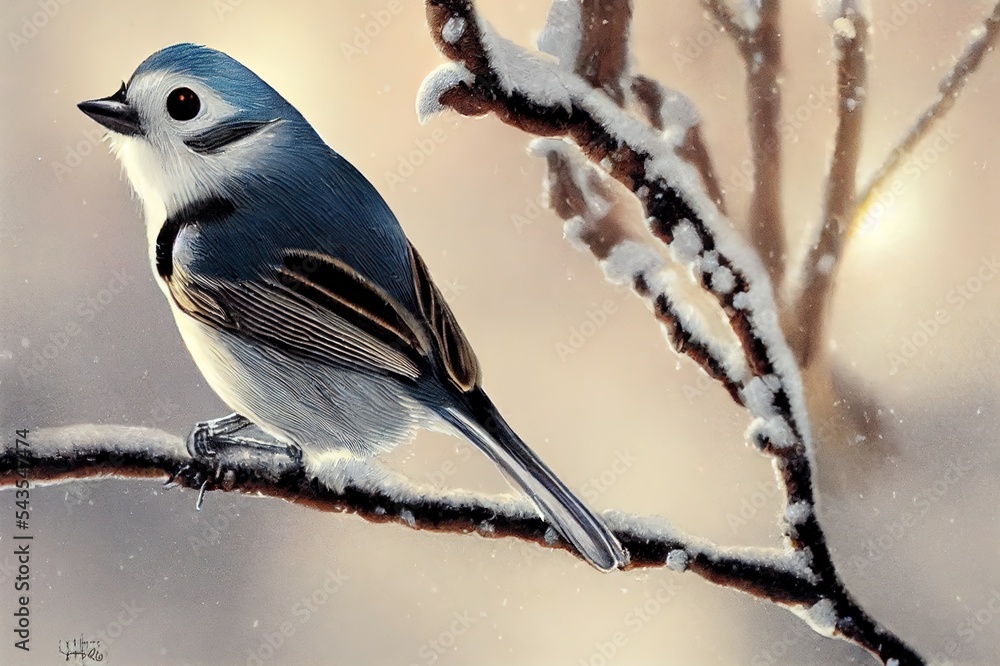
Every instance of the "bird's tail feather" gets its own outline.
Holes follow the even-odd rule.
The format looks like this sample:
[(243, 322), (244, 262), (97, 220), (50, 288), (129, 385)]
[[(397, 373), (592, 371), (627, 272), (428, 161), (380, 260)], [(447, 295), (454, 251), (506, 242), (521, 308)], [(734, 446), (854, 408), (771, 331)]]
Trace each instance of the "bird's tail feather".
[(502, 468), (506, 474), (526, 492), (562, 536), (570, 543), (595, 567), (603, 571), (611, 571), (625, 565), (625, 556), (618, 541), (601, 519), (588, 509), (518, 436), (503, 419), (486, 394), (478, 388), (466, 394), (465, 409), (450, 407), (441, 410), (441, 416)]

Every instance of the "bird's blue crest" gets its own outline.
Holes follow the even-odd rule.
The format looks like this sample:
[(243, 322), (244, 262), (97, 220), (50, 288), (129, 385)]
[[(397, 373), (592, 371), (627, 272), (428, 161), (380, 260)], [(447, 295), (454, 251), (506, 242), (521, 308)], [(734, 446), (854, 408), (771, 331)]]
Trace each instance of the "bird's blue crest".
[(132, 80), (146, 72), (165, 71), (186, 74), (202, 80), (235, 107), (251, 113), (256, 111), (274, 113), (277, 109), (286, 114), (290, 110), (298, 117), (293, 107), (276, 91), (253, 72), (236, 60), (224, 53), (208, 47), (191, 43), (180, 43), (157, 51), (140, 64), (132, 75)]

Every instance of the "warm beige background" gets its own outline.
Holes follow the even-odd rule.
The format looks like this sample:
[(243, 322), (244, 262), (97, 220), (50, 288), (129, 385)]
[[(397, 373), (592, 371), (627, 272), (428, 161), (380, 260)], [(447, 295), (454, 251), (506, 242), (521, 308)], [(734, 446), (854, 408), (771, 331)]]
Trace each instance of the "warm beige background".
[[(690, 363), (673, 357), (640, 301), (605, 284), (591, 258), (565, 244), (555, 216), (532, 209), (544, 168), (525, 154), (526, 137), (494, 120), (442, 117), (421, 128), (414, 117), (414, 96), (423, 76), (441, 61), (424, 29), (422, 4), (407, 0), (361, 55), (346, 58), (342, 48), (389, 2), (68, 2), (16, 52), (9, 39), (40, 6), (35, 0), (13, 0), (3, 5), (2, 148), (0, 365), (5, 445), (15, 428), (89, 422), (155, 425), (178, 434), (226, 411), (191, 364), (149, 272), (139, 210), (108, 151), (87, 142), (96, 126), (76, 110), (75, 102), (112, 93), (150, 51), (182, 40), (226, 50), (283, 92), (330, 142), (378, 185), (443, 286), (484, 364), (487, 388), (518, 430), (572, 486), (597, 496), (592, 506), (666, 515), (679, 527), (729, 545), (772, 544), (779, 539), (769, 465), (741, 443), (747, 419), (720, 390), (706, 386)], [(424, 534), (266, 501), (214, 493), (196, 514), (193, 492), (162, 491), (157, 483), (103, 481), (36, 491), (32, 659), (11, 650), (12, 580), (0, 568), (0, 663), (56, 664), (58, 641), (110, 630), (125, 605), (140, 610), (109, 647), (109, 664), (240, 664), (287, 620), (296, 630), (268, 664), (677, 664), (872, 663), (856, 648), (813, 636), (789, 613), (690, 576), (654, 571), (603, 577), (565, 555), (502, 541)], [(957, 640), (956, 658), (994, 664), (1000, 653), (1000, 619), (981, 612), (1000, 589), (996, 432), (1000, 278), (990, 281), (960, 309), (946, 297), (998, 249), (1000, 57), (992, 53), (946, 122), (958, 139), (927, 170), (901, 180), (905, 190), (878, 225), (855, 244), (842, 273), (833, 329), (840, 359), (882, 398), (892, 459), (821, 451), (830, 485), (824, 507), (833, 544), (855, 593), (882, 621), (930, 653)], [(747, 195), (735, 174), (746, 153), (742, 75), (731, 44), (709, 28), (694, 0), (677, 3), (638, 2), (635, 37), (639, 68), (694, 97), (737, 221)], [(906, 3), (899, 30), (875, 29), (864, 172), (869, 172), (933, 93), (936, 81), (991, 3)], [(794, 241), (816, 217), (833, 116), (826, 108), (805, 121), (785, 150), (789, 172), (786, 203)], [(831, 81), (830, 39), (811, 2), (788, 2), (786, 107), (791, 113)], [(462, 443), (427, 435), (396, 457), (399, 465), (421, 478), (446, 476), (448, 485), (503, 491), (504, 481)], [(500, 33), (530, 45), (544, 19), (546, 3), (481, 2)], [(555, 348), (606, 298), (618, 309), (579, 352), (561, 361)], [(950, 321), (895, 375), (887, 358), (940, 308)], [(433, 132), (443, 139), (403, 185), (391, 189), (384, 174)], [(19, 367), (71, 323), (79, 330), (37, 376), (22, 378)], [(957, 460), (971, 468), (901, 531), (895, 527)], [(294, 606), (338, 569), (349, 580), (303, 623)], [(0, 515), (0, 564), (10, 565), (10, 493)], [(99, 298), (118, 271), (128, 284), (96, 313), (86, 300)], [(584, 485), (610, 471), (617, 456), (635, 460), (607, 488)], [(606, 663), (598, 649), (618, 632), (626, 641)], [(874, 1), (875, 19), (890, 19), (895, 3)], [(214, 542), (195, 548), (214, 523), (223, 529)], [(645, 603), (656, 612), (642, 622), (633, 610)], [(518, 230), (515, 214), (534, 220)]]

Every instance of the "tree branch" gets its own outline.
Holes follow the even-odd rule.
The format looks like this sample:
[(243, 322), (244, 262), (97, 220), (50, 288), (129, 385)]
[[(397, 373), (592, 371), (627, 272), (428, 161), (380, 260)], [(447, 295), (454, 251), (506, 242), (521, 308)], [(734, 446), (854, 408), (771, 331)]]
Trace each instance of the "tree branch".
[(744, 42), (748, 39), (751, 30), (736, 20), (732, 10), (728, 5), (725, 0), (701, 0), (701, 4), (710, 14), (715, 22), (726, 32), (731, 35), (741, 50)]
[[(755, 419), (748, 436), (761, 451), (772, 457), (786, 496), (785, 532), (791, 552), (805, 557), (822, 595), (806, 617), (819, 632), (842, 637), (863, 646), (886, 662), (892, 658), (902, 665), (924, 663), (917, 654), (898, 638), (880, 627), (855, 601), (839, 578), (816, 515), (809, 430), (798, 367), (777, 325), (774, 298), (766, 270), (732, 230), (705, 189), (696, 169), (676, 155), (676, 143), (624, 112), (614, 101), (579, 77), (537, 57), (496, 35), (478, 16), (469, 0), (426, 0), (428, 24), (440, 50), (453, 62), (427, 76), (419, 94), (418, 107), (422, 120), (446, 107), (467, 115), (493, 113), (504, 122), (538, 136), (571, 138), (588, 158), (628, 188), (644, 206), (650, 231), (669, 246), (675, 260), (688, 268), (717, 304), (738, 340), (745, 360), (748, 375), (729, 378), (740, 387), (738, 397)], [(660, 264), (645, 253), (630, 247), (616, 256), (614, 249), (604, 261), (606, 272), (642, 285), (662, 283)], [(458, 20), (464, 28), (459, 36), (444, 28)], [(686, 118), (674, 118), (682, 127), (689, 124)]]
[(627, 90), (623, 85), (629, 66), (629, 36), (632, 14), (632, 5), (630, 1), (608, 0), (579, 0), (582, 20), (582, 41), (577, 51), (573, 69), (595, 88), (602, 90), (620, 105), (624, 104)]
[[(475, 534), (487, 538), (514, 538), (549, 548), (559, 548), (576, 557), (580, 555), (559, 537), (530, 502), (519, 496), (493, 496), (471, 492), (439, 490), (416, 484), (370, 460), (343, 465), (323, 478), (308, 477), (297, 465), (275, 465), (265, 457), (245, 457), (233, 466), (212, 472), (204, 491), (220, 490), (276, 498), (325, 512), (352, 513), (372, 523), (391, 523), (419, 530), (457, 534)], [(105, 478), (170, 479), (178, 486), (202, 489), (189, 471), (200, 464), (188, 454), (183, 439), (155, 429), (119, 426), (80, 425), (35, 430), (30, 433), (30, 456), (19, 458), (16, 450), (7, 447), (0, 456), (0, 488), (14, 486), (21, 470), (35, 487), (76, 480)], [(628, 568), (667, 567), (675, 571), (690, 571), (714, 583), (739, 590), (773, 602), (807, 608), (821, 602), (822, 593), (805, 566), (803, 558), (774, 549), (724, 549), (675, 531), (664, 519), (609, 512), (603, 516), (629, 554)]]
[(688, 356), (711, 377), (720, 382), (738, 404), (744, 405), (742, 394), (748, 373), (745, 361), (730, 351), (732, 347), (720, 344), (703, 333), (710, 325), (695, 307), (682, 308), (673, 288), (678, 278), (648, 241), (650, 235), (641, 233), (629, 223), (628, 210), (613, 182), (585, 159), (570, 142), (542, 138), (532, 144), (532, 153), (546, 157), (548, 167), (546, 189), (549, 205), (566, 223), (566, 235), (580, 242), (600, 261), (614, 265), (621, 253), (628, 252), (641, 256), (644, 268), (626, 275), (609, 274), (609, 279), (618, 282), (629, 282), (636, 293), (648, 300), (671, 346), (677, 354)]
[[(586, 0), (577, 6), (564, 0), (555, 1), (538, 44), (559, 57), (560, 67), (576, 73), (595, 89), (604, 90), (621, 109), (627, 108), (629, 90), (635, 103), (655, 130), (683, 134), (671, 138), (678, 144), (678, 155), (696, 167), (710, 196), (721, 205), (722, 197), (706, 146), (701, 141), (698, 116), (692, 102), (679, 92), (668, 90), (650, 78), (630, 75), (628, 49), (632, 3), (603, 0)], [(539, 140), (532, 144), (531, 152), (547, 159), (546, 192), (549, 206), (566, 221), (567, 235), (578, 239), (600, 261), (613, 261), (613, 254), (627, 248), (644, 254), (651, 274), (665, 262), (648, 244), (649, 235), (632, 225), (629, 212), (613, 182), (580, 155), (571, 142)], [(635, 273), (628, 277), (635, 291), (649, 300), (675, 352), (688, 355), (712, 377), (720, 381), (738, 404), (743, 404), (739, 392), (743, 386), (733, 378), (746, 376), (745, 362), (726, 353), (725, 349), (699, 333), (709, 326), (693, 307), (683, 311), (663, 280), (650, 281), (649, 275)], [(675, 282), (676, 276), (664, 269), (659, 272), (669, 282)], [(597, 67), (594, 62), (607, 57), (609, 64)]]
[(833, 22), (835, 50), (837, 57), (838, 120), (833, 151), (827, 171), (824, 210), (818, 239), (809, 250), (801, 270), (801, 278), (796, 282), (797, 292), (791, 320), (785, 322), (784, 330), (801, 366), (808, 366), (826, 339), (824, 327), (846, 235), (853, 212), (858, 164), (861, 152), (864, 110), (866, 102), (868, 33), (869, 23), (856, 6), (856, 0), (841, 0), (840, 16)]
[(710, 154), (702, 136), (700, 119), (693, 104), (687, 97), (676, 91), (666, 89), (656, 81), (641, 75), (637, 75), (632, 78), (632, 91), (638, 106), (653, 128), (662, 131), (666, 130), (669, 123), (674, 122), (679, 115), (687, 114), (691, 116), (683, 140), (677, 151), (679, 157), (693, 165), (698, 171), (710, 197), (722, 213), (726, 212), (725, 196), (717, 177)]
[(779, 81), (783, 65), (780, 19), (780, 0), (761, 0), (759, 9), (744, 8), (745, 14), (736, 16), (724, 0), (702, 0), (702, 4), (723, 31), (731, 35), (744, 62), (748, 111), (747, 122), (753, 170), (753, 183), (748, 216), (748, 232), (750, 240), (766, 268), (773, 284), (780, 284), (784, 274), (786, 249), (782, 202), (782, 181), (780, 132), (781, 92)]
[(995, 48), (1000, 31), (1000, 2), (998, 2), (980, 28), (973, 33), (975, 37), (958, 57), (955, 63), (938, 85), (938, 93), (934, 100), (920, 116), (908, 132), (892, 150), (857, 197), (851, 220), (855, 222), (880, 193), (902, 163), (931, 131), (936, 123), (947, 114), (956, 102), (970, 75), (977, 71), (987, 53)]

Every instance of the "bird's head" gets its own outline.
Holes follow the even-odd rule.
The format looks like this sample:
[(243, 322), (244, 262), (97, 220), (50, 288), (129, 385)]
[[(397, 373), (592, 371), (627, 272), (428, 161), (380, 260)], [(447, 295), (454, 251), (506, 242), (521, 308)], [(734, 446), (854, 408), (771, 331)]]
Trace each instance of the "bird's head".
[(267, 167), (282, 169), (281, 161), (300, 153), (311, 144), (320, 141), (306, 121), (286, 100), (253, 72), (224, 53), (194, 44), (176, 44), (155, 53), (138, 66), (128, 83), (111, 96), (79, 103), (79, 109), (110, 130), (110, 142), (138, 196), (148, 205), (162, 203), (168, 212), (205, 196), (217, 196), (234, 187), (234, 180), (265, 172)]

